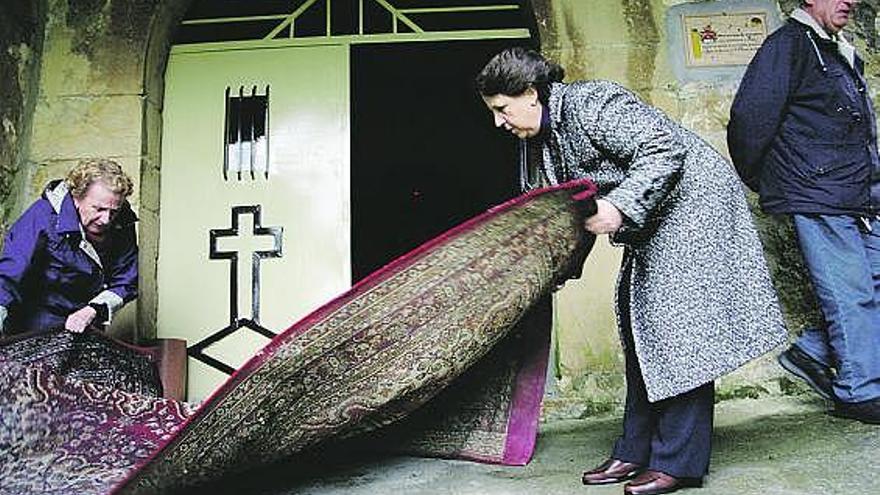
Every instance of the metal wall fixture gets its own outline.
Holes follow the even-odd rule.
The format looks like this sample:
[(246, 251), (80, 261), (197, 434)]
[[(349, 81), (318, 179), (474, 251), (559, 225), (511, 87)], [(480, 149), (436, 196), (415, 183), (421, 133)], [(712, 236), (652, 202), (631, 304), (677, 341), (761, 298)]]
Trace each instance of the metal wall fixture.
[(269, 179), (269, 86), (267, 85), (263, 94), (257, 94), (257, 85), (252, 87), (246, 96), (244, 86), (239, 87), (237, 94), (232, 94), (230, 86), (225, 89), (225, 118), (223, 161), (222, 175), (227, 182), (231, 177), (240, 181), (246, 179), (254, 180), (259, 176)]
[[(278, 334), (262, 326), (260, 319), (260, 274), (261, 260), (272, 258), (279, 258), (283, 256), (283, 226), (262, 226), (261, 205), (232, 206), (230, 225), (228, 229), (209, 229), (209, 260), (228, 260), (230, 264), (229, 293), (229, 325), (215, 332), (188, 348), (188, 355), (215, 369), (230, 375), (235, 371), (235, 367), (208, 354), (209, 348), (234, 333), (243, 329), (251, 331), (270, 339)], [(220, 250), (217, 242), (223, 238), (239, 238), (243, 233), (240, 229), (242, 215), (252, 215), (252, 230), (249, 234), (255, 237), (271, 237), (272, 245), (271, 249), (246, 251), (234, 250)], [(250, 256), (251, 260), (250, 286), (251, 302), (250, 314), (245, 310), (245, 318), (241, 314), (238, 283), (239, 273), (239, 263), (245, 256)]]
[(194, 4), (183, 21), (175, 40), (176, 46), (197, 45), (208, 42), (236, 41), (253, 44), (285, 40), (289, 43), (306, 43), (325, 42), (332, 38), (335, 42), (350, 43), (469, 39), (528, 38), (534, 22), (530, 2), (521, 0), (294, 0), (286, 12), (278, 13), (273, 9), (282, 8), (283, 2), (234, 1), (223, 3), (202, 0)]

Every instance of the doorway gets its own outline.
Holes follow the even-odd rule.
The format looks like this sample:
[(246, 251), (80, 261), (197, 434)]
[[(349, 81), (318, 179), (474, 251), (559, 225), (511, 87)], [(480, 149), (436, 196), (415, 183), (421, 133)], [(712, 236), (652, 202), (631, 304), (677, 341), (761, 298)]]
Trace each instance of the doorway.
[(351, 47), (351, 212), (352, 218), (351, 247), (353, 283), (361, 279), (383, 265), (452, 227), (519, 193), (517, 139), (493, 127), (491, 116), (473, 87), (474, 76), (495, 53), (516, 44), (527, 45), (529, 39), (513, 40), (506, 39), (392, 44), (364, 44)]

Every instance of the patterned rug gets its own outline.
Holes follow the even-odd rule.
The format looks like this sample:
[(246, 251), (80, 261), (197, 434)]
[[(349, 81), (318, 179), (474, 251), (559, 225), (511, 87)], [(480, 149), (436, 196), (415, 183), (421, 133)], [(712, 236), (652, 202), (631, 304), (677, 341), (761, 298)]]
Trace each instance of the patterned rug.
[(111, 487), (170, 440), (173, 434), (195, 410), (189, 404), (162, 399), (146, 394), (158, 391), (157, 373), (149, 361), (123, 346), (97, 334), (76, 335), (60, 332), (7, 342), (0, 348), (0, 494), (90, 494), (107, 493)]
[(528, 311), (505, 339), (494, 347), (489, 353), (425, 405), (401, 421), (365, 439), (373, 450), (384, 448), (390, 452), (468, 460), (509, 465), (524, 465), (531, 461), (546, 379), (552, 319), (552, 307), (549, 296)]
[(75, 334), (68, 332), (52, 332), (47, 333), (18, 334), (4, 340), (0, 346), (0, 358), (28, 366), (35, 367), (64, 378), (88, 382), (94, 384), (108, 386), (124, 391), (156, 397), (162, 396), (162, 386), (157, 368), (149, 357), (136, 348), (107, 338), (102, 335), (94, 333)]
[(159, 493), (201, 484), (254, 467), (281, 461), (331, 438), (348, 438), (395, 424), (388, 433), (405, 451), (510, 464), (527, 463), (533, 450), (546, 366), (549, 319), (546, 296), (571, 276), (577, 275), (593, 240), (583, 232), (583, 218), (594, 206), (595, 185), (581, 181), (529, 192), (451, 230), (384, 267), (275, 338), (197, 408), (92, 382), (85, 376), (60, 376), (53, 364), (28, 363), (0, 353), (0, 492), (14, 493)]

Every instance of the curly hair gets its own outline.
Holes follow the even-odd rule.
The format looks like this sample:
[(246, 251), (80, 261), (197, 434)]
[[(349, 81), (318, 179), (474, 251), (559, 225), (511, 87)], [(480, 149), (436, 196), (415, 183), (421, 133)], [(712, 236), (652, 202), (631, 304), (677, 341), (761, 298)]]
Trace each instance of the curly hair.
[(69, 171), (65, 180), (72, 196), (79, 199), (83, 198), (91, 185), (96, 182), (101, 182), (114, 193), (126, 198), (133, 193), (133, 182), (116, 161), (109, 159), (87, 159), (79, 162), (74, 168)]
[(518, 47), (512, 47), (504, 50), (493, 57), (478, 74), (475, 81), (478, 92), (484, 96), (492, 96), (500, 94), (508, 96), (518, 96), (522, 94), (530, 87), (535, 87), (542, 102), (546, 104), (549, 97), (549, 85), (554, 82), (561, 82), (564, 77), (564, 69), (557, 64), (546, 59), (536, 51)]

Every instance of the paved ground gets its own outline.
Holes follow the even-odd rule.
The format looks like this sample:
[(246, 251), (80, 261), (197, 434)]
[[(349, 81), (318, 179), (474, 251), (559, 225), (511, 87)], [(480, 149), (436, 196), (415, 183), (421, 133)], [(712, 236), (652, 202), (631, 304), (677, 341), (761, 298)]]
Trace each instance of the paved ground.
[[(533, 462), (522, 468), (493, 466), (466, 462), (394, 456), (377, 456), (337, 454), (306, 463), (300, 462), (244, 475), (207, 489), (203, 493), (238, 493), (276, 495), (376, 495), (519, 495), (554, 494), (602, 495), (623, 493), (621, 486), (587, 487), (580, 484), (580, 474), (583, 469), (603, 460), (619, 428), (619, 417), (604, 417), (584, 420), (559, 421), (543, 425)], [(804, 397), (759, 400), (741, 399), (722, 402), (717, 409), (712, 466), (704, 488), (678, 492), (696, 495), (879, 495), (880, 488), (880, 427), (839, 419), (825, 414), (823, 402)]]

